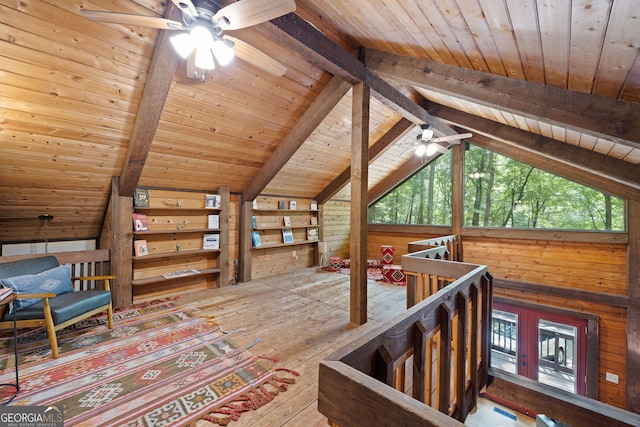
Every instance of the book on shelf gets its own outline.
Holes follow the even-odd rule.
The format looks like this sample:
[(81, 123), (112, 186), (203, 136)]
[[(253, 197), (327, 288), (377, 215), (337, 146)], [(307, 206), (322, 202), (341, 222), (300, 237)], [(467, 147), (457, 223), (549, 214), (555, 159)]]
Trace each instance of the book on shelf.
[(257, 231), (253, 231), (252, 234), (252, 239), (253, 247), (259, 247), (262, 245), (260, 233)]
[(311, 226), (312, 225), (318, 225), (318, 218), (314, 216), (313, 215), (310, 219)]
[(200, 270), (178, 270), (176, 271), (162, 274), (162, 277), (167, 278), (165, 279), (180, 277), (198, 274), (200, 274)]
[(258, 228), (257, 225), (257, 220), (256, 216), (252, 216), (252, 228)]
[(133, 222), (134, 230), (137, 231), (145, 231), (149, 230), (149, 223), (147, 214), (143, 213), (133, 213)]
[(134, 206), (137, 207), (149, 207), (150, 205), (149, 198), (148, 189), (146, 189), (136, 188), (134, 192)]
[(220, 235), (218, 234), (205, 234), (203, 237), (203, 249), (219, 249), (220, 247), (219, 242), (220, 244)]
[(220, 208), (221, 204), (221, 195), (208, 194), (206, 195), (205, 196), (205, 207), (208, 208), (216, 208), (214, 209)]
[(135, 256), (141, 256), (148, 255), (148, 253), (147, 240), (138, 240), (134, 241), (134, 248)]
[(317, 227), (312, 227), (307, 229), (307, 240), (311, 241), (315, 241), (319, 239), (319, 231)]
[(0, 301), (3, 300), (8, 297), (13, 293), (13, 289), (8, 287), (1, 287), (0, 290)]
[(310, 206), (310, 210), (318, 210), (318, 205), (316, 200), (312, 200)]
[(293, 233), (291, 228), (285, 228), (282, 230), (283, 242), (286, 243), (292, 243), (294, 242)]
[(219, 215), (215, 214), (216, 215), (208, 215), (208, 228), (211, 229), (218, 229), (219, 227)]
[(297, 204), (295, 200), (291, 200), (289, 203), (289, 209), (292, 210), (296, 210)]
[(283, 225), (289, 227), (291, 226), (291, 218), (288, 216), (284, 216), (283, 219)]

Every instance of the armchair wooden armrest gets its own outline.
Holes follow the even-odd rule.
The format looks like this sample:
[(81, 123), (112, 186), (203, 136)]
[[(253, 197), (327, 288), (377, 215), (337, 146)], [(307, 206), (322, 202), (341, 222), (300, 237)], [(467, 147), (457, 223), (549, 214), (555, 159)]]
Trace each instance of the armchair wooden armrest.
[(35, 293), (31, 294), (27, 293), (15, 293), (15, 295), (19, 298), (23, 299), (36, 298), (52, 298), (57, 296), (57, 294), (53, 293)]

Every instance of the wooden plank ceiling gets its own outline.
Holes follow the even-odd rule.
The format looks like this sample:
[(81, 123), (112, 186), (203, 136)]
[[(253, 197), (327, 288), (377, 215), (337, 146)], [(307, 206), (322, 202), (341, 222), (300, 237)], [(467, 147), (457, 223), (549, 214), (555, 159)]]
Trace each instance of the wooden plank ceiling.
[[(295, 197), (348, 198), (348, 170), (350, 162), (351, 91), (332, 76), (352, 82), (365, 75), (377, 97), (371, 101), (370, 146), (375, 157), (370, 166), (370, 189), (376, 188), (397, 170), (419, 165), (405, 149), (416, 137), (422, 109), (412, 110), (385, 99), (393, 88), (407, 100), (419, 101), (432, 115), (438, 133), (454, 132), (442, 127), (448, 123), (480, 133), (490, 128), (499, 146), (511, 144), (518, 150), (540, 151), (541, 155), (576, 164), (578, 169), (593, 171), (606, 188), (629, 197), (639, 197), (640, 141), (638, 123), (640, 95), (640, 26), (636, 1), (450, 0), (296, 0), (298, 20), (286, 17), (232, 33), (287, 66), (283, 77), (274, 77), (236, 58), (229, 66), (207, 73), (205, 82), (187, 77), (185, 61), (179, 61), (175, 73), (155, 50), (162, 39), (160, 30), (88, 21), (80, 13), (81, 9), (104, 10), (161, 17), (173, 7), (167, 0), (70, 0), (65, 2), (0, 0), (0, 243), (43, 239), (44, 226), (36, 217), (46, 212), (55, 216), (48, 229), (50, 240), (98, 237), (108, 201), (112, 177), (125, 174), (132, 184), (207, 191), (223, 184), (246, 197), (258, 192)], [(505, 99), (483, 99), (473, 89), (484, 84)], [(367, 63), (368, 68), (352, 63), (359, 50), (377, 61)], [(547, 113), (531, 105), (564, 98)], [(496, 128), (490, 123), (525, 132), (513, 141), (504, 128)], [(148, 115), (157, 107), (158, 125), (148, 130)], [(531, 104), (514, 101), (522, 91), (532, 94)], [(440, 78), (436, 65), (448, 66)], [(149, 140), (148, 155), (139, 142)], [(159, 90), (165, 72), (167, 90)], [(532, 86), (510, 86), (512, 81)]]

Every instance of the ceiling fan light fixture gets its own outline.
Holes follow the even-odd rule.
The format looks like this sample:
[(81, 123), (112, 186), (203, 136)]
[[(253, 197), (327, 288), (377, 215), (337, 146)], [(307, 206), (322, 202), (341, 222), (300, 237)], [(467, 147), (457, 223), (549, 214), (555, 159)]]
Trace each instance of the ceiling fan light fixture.
[(445, 154), (447, 152), (448, 148), (436, 142), (432, 142), (427, 145), (426, 150), (426, 156), (430, 157), (436, 154), (437, 153)]
[(187, 33), (180, 33), (170, 37), (170, 41), (172, 45), (178, 54), (185, 60), (191, 53), (195, 47), (191, 36)]
[(218, 63), (222, 66), (229, 64), (233, 59), (235, 55), (233, 50), (225, 40), (219, 38), (213, 42), (212, 50)]
[(418, 144), (415, 151), (415, 155), (421, 157), (425, 155), (427, 151), (427, 145), (423, 143), (419, 143), (421, 144)]
[(202, 69), (207, 70), (211, 70), (215, 69), (215, 64), (212, 52), (210, 48), (197, 48), (195, 56), (195, 66)]
[(202, 25), (196, 25), (191, 29), (190, 34), (192, 41), (193, 45), (198, 49), (209, 49), (212, 47), (214, 39), (212, 34), (209, 29)]

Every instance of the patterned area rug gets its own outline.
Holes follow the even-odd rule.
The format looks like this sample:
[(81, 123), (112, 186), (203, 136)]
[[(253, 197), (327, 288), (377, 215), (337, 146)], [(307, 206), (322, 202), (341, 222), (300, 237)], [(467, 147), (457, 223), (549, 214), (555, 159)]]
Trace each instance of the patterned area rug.
[[(71, 327), (59, 332), (60, 358), (53, 360), (45, 331), (26, 331), (19, 336), (19, 366), (20, 392), (10, 405), (64, 405), (65, 426), (184, 426), (199, 420), (225, 425), (239, 418), (242, 412), (258, 409), (295, 382), (296, 372), (274, 367), (275, 359), (256, 356), (230, 340), (228, 335), (209, 319), (200, 318), (172, 301), (157, 301), (115, 313), (113, 330), (107, 329), (105, 316), (89, 319), (76, 328)], [(3, 337), (0, 341), (0, 383), (15, 382), (13, 342)]]

